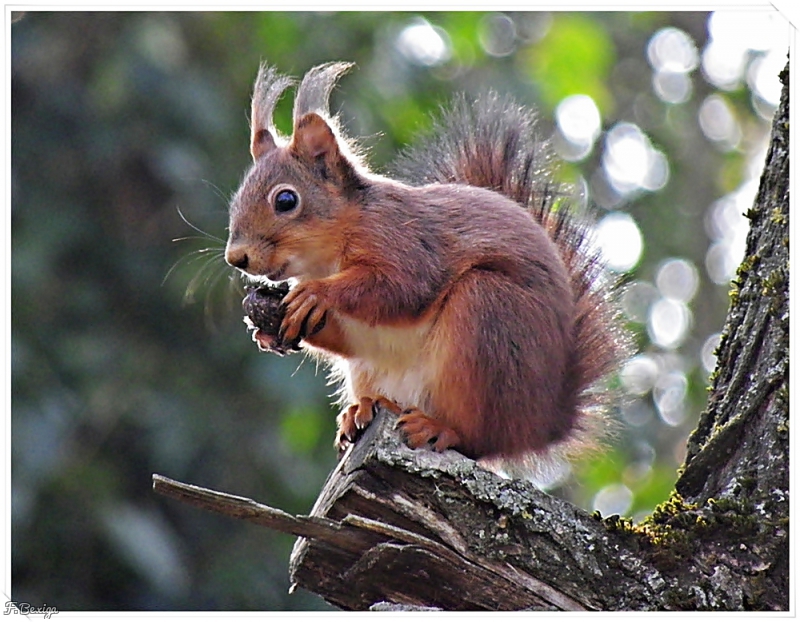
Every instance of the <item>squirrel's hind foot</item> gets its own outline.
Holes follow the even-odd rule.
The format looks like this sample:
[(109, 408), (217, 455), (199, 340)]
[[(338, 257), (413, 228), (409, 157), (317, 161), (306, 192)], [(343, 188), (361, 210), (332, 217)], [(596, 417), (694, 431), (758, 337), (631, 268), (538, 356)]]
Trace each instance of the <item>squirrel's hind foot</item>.
[(435, 451), (441, 452), (449, 448), (453, 448), (461, 444), (461, 438), (455, 430), (441, 422), (426, 415), (420, 410), (416, 408), (412, 408), (403, 411), (401, 417), (397, 420), (396, 427), (400, 429), (406, 441), (407, 445), (413, 449), (417, 449), (426, 445)]
[(354, 444), (363, 432), (372, 421), (378, 408), (384, 408), (395, 414), (400, 414), (403, 410), (397, 403), (382, 396), (374, 398), (362, 396), (357, 403), (351, 405), (341, 412), (337, 419), (337, 431), (334, 445), (340, 453), (344, 452), (350, 444)]

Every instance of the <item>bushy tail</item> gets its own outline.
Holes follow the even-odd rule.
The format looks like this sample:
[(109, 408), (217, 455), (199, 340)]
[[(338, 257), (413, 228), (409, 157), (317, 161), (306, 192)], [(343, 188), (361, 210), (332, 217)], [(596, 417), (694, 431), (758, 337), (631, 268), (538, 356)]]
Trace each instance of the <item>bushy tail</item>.
[(571, 276), (577, 311), (570, 367), (564, 393), (565, 409), (578, 409), (577, 428), (572, 436), (573, 444), (582, 447), (596, 434), (609, 391), (597, 383), (615, 370), (628, 351), (628, 344), (613, 297), (617, 282), (604, 268), (599, 253), (591, 244), (592, 223), (586, 218), (576, 216), (570, 208), (565, 190), (554, 178), (555, 157), (549, 145), (539, 137), (535, 112), (491, 92), (471, 104), (462, 96), (440, 114), (428, 136), (400, 156), (393, 167), (392, 175), (414, 185), (433, 183), (460, 183), (494, 190), (512, 199), (528, 210), (548, 232), (559, 248)]

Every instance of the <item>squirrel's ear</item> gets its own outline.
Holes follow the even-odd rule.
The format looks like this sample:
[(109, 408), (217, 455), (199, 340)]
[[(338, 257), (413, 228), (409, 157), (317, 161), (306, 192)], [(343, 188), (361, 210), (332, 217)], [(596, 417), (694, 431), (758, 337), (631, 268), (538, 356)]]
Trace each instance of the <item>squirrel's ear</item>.
[(330, 157), (336, 157), (341, 155), (336, 136), (326, 121), (318, 114), (313, 112), (304, 115), (297, 121), (290, 146), (297, 153), (314, 161), (321, 156)]
[(251, 139), (250, 152), (254, 161), (261, 157), (264, 154), (270, 151), (276, 147), (275, 139), (271, 132), (267, 129), (257, 129), (254, 127), (251, 131)]
[(285, 90), (294, 83), (290, 77), (280, 75), (274, 68), (262, 63), (254, 85), (251, 106), (251, 133), (250, 150), (254, 161), (276, 147), (278, 135), (275, 130), (272, 118), (276, 104)]

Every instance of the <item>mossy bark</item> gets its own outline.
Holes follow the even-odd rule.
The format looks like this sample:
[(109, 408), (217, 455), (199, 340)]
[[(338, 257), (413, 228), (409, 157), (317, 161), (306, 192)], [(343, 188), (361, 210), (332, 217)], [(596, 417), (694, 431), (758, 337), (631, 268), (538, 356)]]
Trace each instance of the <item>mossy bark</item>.
[(789, 561), (789, 81), (789, 64), (780, 75), (784, 86), (780, 105), (773, 122), (771, 142), (755, 203), (747, 215), (751, 222), (744, 259), (734, 282), (728, 316), (717, 352), (718, 358), (707, 407), (688, 443), (688, 453), (676, 489), (686, 501), (713, 510), (707, 514), (712, 518), (726, 517), (724, 524), (713, 530), (713, 537), (701, 537), (693, 550), (697, 560), (711, 561), (719, 591), (730, 589), (731, 606), (750, 608), (788, 608)]

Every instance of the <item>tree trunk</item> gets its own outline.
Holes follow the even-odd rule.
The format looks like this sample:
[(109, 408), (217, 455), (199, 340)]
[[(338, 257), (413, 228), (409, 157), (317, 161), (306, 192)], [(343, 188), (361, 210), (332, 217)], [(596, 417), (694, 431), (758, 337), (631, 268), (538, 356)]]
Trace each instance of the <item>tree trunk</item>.
[(690, 439), (687, 457), (672, 498), (638, 526), (625, 519), (588, 514), (521, 481), (501, 479), (454, 452), (411, 451), (401, 442), (390, 414), (382, 411), (355, 447), (351, 448), (330, 476), (310, 516), (293, 516), (246, 499), (202, 489), (154, 476), (155, 490), (202, 507), (301, 536), (290, 559), (292, 581), (344, 609), (424, 607), (453, 610), (693, 610), (704, 609), (789, 610), (789, 402), (788, 397), (789, 327), (788, 285), (789, 279), (789, 123), (787, 67), (781, 75), (784, 87), (758, 196), (748, 216), (751, 221), (746, 256), (733, 287), (731, 307), (721, 341), (707, 409)]

